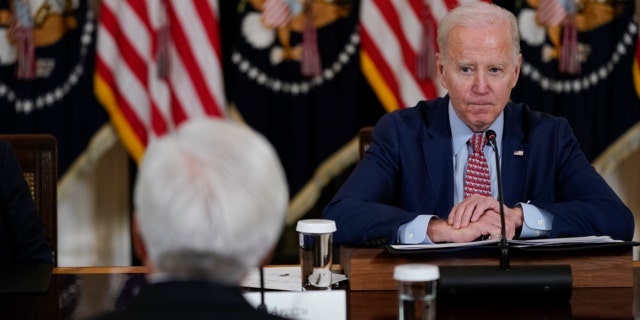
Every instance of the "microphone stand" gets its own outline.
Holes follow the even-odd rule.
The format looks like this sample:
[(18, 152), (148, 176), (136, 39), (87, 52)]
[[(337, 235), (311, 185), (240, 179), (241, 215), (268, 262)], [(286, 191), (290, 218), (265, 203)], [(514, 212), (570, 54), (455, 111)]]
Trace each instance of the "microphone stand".
[(438, 302), (445, 304), (452, 303), (456, 306), (460, 301), (471, 302), (481, 302), (489, 300), (510, 301), (514, 303), (531, 303), (531, 301), (550, 303), (550, 304), (567, 303), (571, 296), (572, 290), (572, 280), (571, 267), (567, 265), (528, 265), (510, 266), (509, 247), (506, 234), (502, 177), (500, 170), (500, 164), (495, 131), (489, 130), (486, 135), (495, 152), (498, 184), (498, 193), (499, 209), (502, 231), (499, 243), (500, 255), (500, 267), (482, 265), (460, 266), (439, 266), (440, 278), (437, 289)]
[(261, 295), (260, 301), (261, 301), (257, 308), (257, 310), (262, 311), (266, 313), (267, 309), (266, 305), (264, 301), (264, 275), (263, 266), (259, 266), (260, 278), (260, 297)]
[(506, 233), (506, 226), (504, 208), (503, 188), (502, 183), (502, 178), (500, 166), (500, 158), (498, 148), (496, 144), (496, 133), (492, 130), (486, 131), (486, 136), (493, 148), (495, 153), (496, 171), (497, 175), (498, 189), (498, 199), (500, 207), (499, 210), (501, 222), (501, 239), (499, 244), (500, 246), (500, 270), (510, 270), (510, 262), (509, 251)]

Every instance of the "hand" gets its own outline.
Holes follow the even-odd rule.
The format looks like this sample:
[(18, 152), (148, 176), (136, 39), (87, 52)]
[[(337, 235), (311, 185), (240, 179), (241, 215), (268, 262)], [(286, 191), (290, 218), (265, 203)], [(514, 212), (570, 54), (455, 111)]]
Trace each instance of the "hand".
[[(522, 226), (524, 218), (522, 208), (518, 207), (514, 208), (510, 208), (504, 205), (505, 221), (505, 225), (507, 241), (513, 239), (516, 235), (516, 230)], [(483, 221), (497, 228), (497, 231), (491, 232), (489, 233), (490, 239), (495, 239), (497, 235), (501, 235), (501, 220), (499, 212), (496, 212), (492, 210), (489, 210), (481, 217), (479, 221)]]
[(456, 229), (449, 225), (447, 221), (435, 218), (430, 220), (427, 229), (427, 235), (434, 243), (445, 242), (470, 242), (484, 235), (491, 235), (500, 234), (500, 228), (499, 215), (497, 221), (494, 215), (487, 215), (485, 218), (470, 224), (466, 227)]
[(491, 211), (499, 213), (499, 202), (491, 197), (474, 194), (454, 206), (448, 216), (448, 224), (456, 229), (464, 228), (473, 222), (477, 222), (487, 212)]
[[(427, 229), (427, 234), (432, 241), (437, 242), (467, 242), (472, 241), (482, 236), (487, 236), (491, 239), (499, 238), (502, 233), (498, 201), (490, 197), (474, 195), (454, 207), (451, 211), (448, 221), (437, 219), (432, 219)], [(524, 217), (522, 209), (518, 207), (512, 209), (504, 205), (506, 234), (508, 240), (513, 239), (516, 235), (516, 230), (522, 226)], [(465, 226), (456, 227), (454, 223), (448, 223), (452, 216), (458, 217), (462, 217), (466, 214), (469, 218)], [(461, 219), (460, 226), (465, 221)], [(475, 213), (478, 218), (473, 218)]]
[[(521, 207), (510, 208), (504, 205), (505, 223), (506, 233), (508, 241), (515, 238), (517, 229), (521, 228), (524, 222), (524, 218), (523, 211)], [(500, 218), (499, 212), (497, 215), (498, 219)]]

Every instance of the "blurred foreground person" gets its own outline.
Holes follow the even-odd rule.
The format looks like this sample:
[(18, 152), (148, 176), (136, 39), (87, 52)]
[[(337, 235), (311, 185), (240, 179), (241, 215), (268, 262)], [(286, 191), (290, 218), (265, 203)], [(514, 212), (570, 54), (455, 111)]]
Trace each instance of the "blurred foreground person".
[(134, 192), (135, 220), (133, 227), (134, 245), (137, 254), (149, 271), (148, 277), (149, 285), (143, 288), (125, 310), (105, 315), (102, 319), (280, 319), (257, 310), (244, 299), (239, 284), (250, 269), (268, 261), (282, 230), (288, 203), (288, 191), (284, 172), (274, 150), (267, 140), (246, 126), (219, 119), (199, 119), (185, 123), (175, 131), (150, 143), (140, 165)]

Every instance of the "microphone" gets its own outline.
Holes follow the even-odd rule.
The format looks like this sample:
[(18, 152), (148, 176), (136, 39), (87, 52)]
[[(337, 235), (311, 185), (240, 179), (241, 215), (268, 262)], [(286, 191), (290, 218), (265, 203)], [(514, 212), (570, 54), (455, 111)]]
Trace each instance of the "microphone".
[(544, 302), (552, 304), (567, 303), (571, 297), (572, 289), (572, 280), (571, 267), (567, 265), (530, 265), (510, 266), (509, 248), (506, 234), (502, 177), (500, 169), (500, 160), (496, 140), (496, 133), (492, 130), (488, 130), (485, 135), (494, 150), (495, 155), (498, 190), (499, 211), (501, 223), (501, 238), (499, 243), (500, 255), (500, 262), (499, 267), (477, 265), (467, 266), (440, 266), (440, 278), (437, 291), (437, 299), (445, 305), (449, 303), (472, 302), (483, 302), (488, 300), (509, 301), (516, 303)]
[(260, 278), (260, 304), (258, 305), (257, 310), (262, 311), (266, 313), (267, 311), (267, 307), (264, 301), (264, 290), (265, 292), (264, 285), (264, 273), (263, 266), (259, 266)]
[(502, 183), (502, 178), (500, 166), (500, 158), (498, 148), (496, 142), (496, 135), (495, 131), (491, 130), (487, 130), (485, 134), (488, 141), (491, 145), (494, 150), (495, 157), (497, 178), (498, 188), (498, 200), (500, 208), (499, 209), (501, 224), (501, 239), (499, 244), (501, 253), (500, 258), (500, 269), (505, 270), (509, 270), (509, 250), (507, 241), (504, 208), (503, 188)]

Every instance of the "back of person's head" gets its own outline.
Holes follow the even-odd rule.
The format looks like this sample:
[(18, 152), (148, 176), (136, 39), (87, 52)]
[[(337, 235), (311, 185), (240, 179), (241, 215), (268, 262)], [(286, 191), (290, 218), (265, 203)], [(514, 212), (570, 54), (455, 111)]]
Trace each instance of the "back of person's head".
[(152, 264), (154, 273), (164, 274), (173, 277), (204, 277), (214, 281), (230, 284), (237, 284), (249, 269), (256, 266), (270, 253), (281, 233), (288, 204), (288, 191), (284, 172), (273, 148), (265, 138), (244, 125), (224, 120), (207, 118), (189, 121), (180, 126), (176, 131), (151, 142), (148, 146), (140, 166), (135, 186), (134, 203), (138, 225), (145, 247), (147, 257)]
[(446, 60), (447, 48), (447, 44), (449, 32), (456, 26), (461, 26), (471, 28), (482, 28), (492, 26), (506, 26), (511, 38), (512, 46), (514, 53), (514, 59), (517, 59), (520, 49), (520, 37), (517, 19), (511, 12), (497, 5), (482, 1), (474, 2), (463, 4), (455, 8), (444, 16), (439, 23), (437, 39), (439, 50)]

